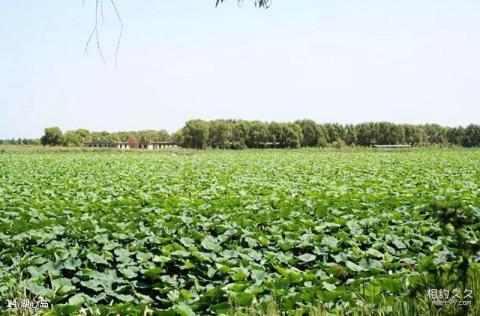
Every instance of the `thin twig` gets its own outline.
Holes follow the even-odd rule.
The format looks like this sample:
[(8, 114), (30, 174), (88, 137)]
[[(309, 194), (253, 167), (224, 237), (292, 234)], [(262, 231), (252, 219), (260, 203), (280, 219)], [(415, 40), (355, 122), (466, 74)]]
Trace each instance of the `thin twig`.
[[(259, 7), (268, 8), (271, 6), (272, 0), (255, 0), (254, 2), (255, 6)], [(227, 0), (216, 0), (216, 6), (217, 8), (219, 4), (224, 2)], [(244, 0), (238, 0), (238, 5), (240, 5), (243, 1)]]
[(104, 25), (104, 15), (103, 4), (103, 0), (100, 0), (100, 10), (102, 25)]
[(106, 64), (105, 58), (101, 48), (99, 37), (98, 24), (99, 11), (99, 7), (100, 3), (103, 0), (96, 0), (95, 15), (95, 22), (94, 27), (87, 41), (85, 48), (85, 53), (88, 53), (88, 48), (94, 36), (96, 41), (97, 50), (102, 59), (103, 63)]
[(99, 3), (103, 0), (96, 0), (96, 9), (95, 28), (95, 36), (96, 40), (97, 48), (98, 51), (101, 56), (103, 63), (106, 64), (105, 58), (102, 51), (99, 38), (98, 25), (98, 15)]
[[(104, 19), (103, 0), (96, 0), (95, 13), (95, 21), (94, 26), (90, 34), (85, 46), (85, 53), (88, 53), (88, 49), (94, 37), (96, 42), (97, 50), (102, 59), (103, 63), (106, 64), (106, 61), (100, 44), (99, 25), (99, 17), (104, 25)], [(124, 24), (118, 9), (116, 5), (114, 0), (109, 0), (114, 10), (116, 16), (120, 24), (120, 30), (117, 42), (115, 53), (115, 67), (118, 68), (118, 55), (121, 41), (123, 33)]]
[(110, 0), (120, 24), (120, 30), (115, 53), (115, 59), (116, 61), (115, 66), (117, 69), (118, 65), (118, 54), (122, 37), (123, 33), (124, 24), (120, 14), (114, 0)]

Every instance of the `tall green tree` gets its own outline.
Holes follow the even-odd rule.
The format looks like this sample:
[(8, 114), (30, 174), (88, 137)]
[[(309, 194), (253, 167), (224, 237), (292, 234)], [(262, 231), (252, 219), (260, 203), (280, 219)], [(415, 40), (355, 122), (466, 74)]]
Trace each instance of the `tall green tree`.
[(224, 120), (214, 120), (209, 123), (209, 139), (208, 144), (213, 148), (220, 148), (222, 149), (229, 148), (232, 138), (232, 123)]
[(60, 146), (64, 144), (64, 137), (62, 132), (60, 128), (56, 127), (48, 127), (50, 128), (45, 128), (44, 133), (44, 134), (41, 138), (41, 144), (45, 146), (47, 145), (50, 146)]
[(296, 148), (300, 147), (303, 140), (303, 136), (301, 128), (297, 124), (293, 123), (284, 123), (280, 126), (282, 127), (282, 131), (281, 135), (282, 137), (280, 140), (281, 147)]
[(404, 138), (404, 142), (412, 146), (416, 146), (424, 144), (426, 140), (426, 135), (422, 126), (408, 124), (404, 124), (403, 127)]
[(271, 143), (273, 148), (274, 147), (284, 147), (284, 144), (281, 144), (284, 137), (284, 129), (282, 125), (282, 123), (274, 122), (269, 122), (267, 126), (267, 142)]
[(460, 126), (458, 127), (449, 128), (447, 132), (447, 137), (448, 141), (451, 145), (458, 146), (464, 146), (466, 141), (465, 128), (464, 128)]
[(405, 140), (404, 130), (401, 126), (393, 123), (387, 122), (379, 122), (374, 125), (375, 127), (375, 131), (377, 144), (388, 145), (403, 144)]
[(358, 144), (357, 143), (357, 133), (355, 125), (350, 124), (345, 126), (345, 143), (350, 146)]
[(187, 122), (185, 126), (182, 130), (182, 140), (183, 146), (191, 148), (199, 149), (203, 149), (207, 147), (209, 134), (209, 123), (202, 120), (191, 120)]
[(68, 147), (77, 147), (81, 146), (82, 142), (82, 139), (80, 134), (75, 131), (66, 131), (64, 135), (64, 145)]
[(232, 132), (232, 137), (231, 148), (234, 149), (242, 149), (247, 147), (247, 140), (249, 133), (249, 123), (245, 121), (235, 121), (234, 123), (233, 121)]
[(427, 124), (423, 126), (427, 137), (427, 141), (431, 144), (440, 144), (442, 145), (447, 144), (447, 129), (444, 127), (437, 124)]
[(75, 130), (76, 134), (78, 134), (80, 141), (81, 144), (85, 144), (91, 142), (91, 138), (90, 131), (86, 129), (79, 129)]
[(249, 148), (256, 148), (261, 147), (261, 144), (269, 141), (268, 129), (266, 124), (264, 122), (258, 121), (252, 121), (248, 123), (249, 125), (248, 132), (248, 136), (246, 140), (246, 143)]
[(345, 128), (341, 124), (335, 123), (327, 123), (321, 125), (326, 132), (327, 143), (332, 144), (338, 142), (344, 142), (345, 140)]
[(300, 127), (302, 134), (302, 144), (301, 142), (302, 147), (317, 147), (322, 143), (321, 138), (323, 133), (322, 133), (321, 129), (315, 121), (307, 119), (297, 120), (295, 123)]
[(470, 124), (465, 130), (465, 136), (464, 145), (467, 147), (480, 147), (480, 125)]
[(357, 125), (356, 124), (357, 139), (357, 143), (362, 146), (370, 146), (376, 142), (375, 138), (374, 137), (374, 128), (373, 123), (362, 123)]

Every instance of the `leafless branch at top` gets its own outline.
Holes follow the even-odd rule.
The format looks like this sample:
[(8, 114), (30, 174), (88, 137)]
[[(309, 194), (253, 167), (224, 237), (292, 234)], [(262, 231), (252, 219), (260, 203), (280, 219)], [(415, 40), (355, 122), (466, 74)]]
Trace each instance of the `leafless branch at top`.
[[(85, 53), (88, 53), (88, 49), (93, 39), (95, 39), (97, 50), (102, 59), (102, 60), (105, 65), (106, 61), (102, 49), (100, 42), (99, 29), (99, 19), (101, 19), (103, 26), (104, 22), (104, 5), (103, 0), (95, 0), (95, 19), (94, 26), (86, 43), (85, 48)], [(116, 0), (109, 0), (109, 1), (113, 8), (115, 14), (120, 24), (120, 30), (117, 42), (115, 53), (115, 62), (116, 68), (118, 65), (118, 56), (120, 45), (121, 40), (123, 33), (124, 24), (115, 1)]]

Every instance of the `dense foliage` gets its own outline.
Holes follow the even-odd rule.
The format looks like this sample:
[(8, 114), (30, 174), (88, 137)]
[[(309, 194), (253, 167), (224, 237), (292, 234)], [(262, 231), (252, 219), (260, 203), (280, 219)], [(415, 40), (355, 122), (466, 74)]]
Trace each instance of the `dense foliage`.
[[(55, 146), (78, 147), (91, 142), (104, 142), (112, 147), (118, 142), (132, 142), (138, 145), (138, 143), (144, 143), (152, 141), (167, 141), (171, 140), (171, 136), (167, 131), (163, 130), (153, 131), (155, 130), (135, 131), (125, 131), (110, 133), (105, 131), (101, 132), (92, 132), (86, 129), (80, 129), (68, 131), (64, 133), (57, 127), (45, 128), (44, 134), (39, 141), (44, 145)], [(21, 139), (17, 140), (13, 139), (14, 140), (0, 140), (0, 143), (11, 144), (35, 144), (35, 141), (31, 140), (25, 141)]]
[[(401, 285), (414, 286), (434, 264), (439, 266), (454, 262), (465, 255), (453, 246), (458, 238), (453, 230), (440, 226), (432, 213), (432, 201), (456, 201), (456, 208), (468, 214), (480, 216), (480, 150), (418, 150), (395, 152), (297, 150), (166, 152), (132, 152), (0, 154), (0, 297), (4, 300), (23, 295), (30, 297), (43, 296), (59, 308), (61, 304), (90, 306), (94, 304), (144, 304), (156, 309), (175, 311), (183, 315), (219, 313), (235, 306), (248, 306), (275, 301), (279, 310), (308, 309), (322, 303), (329, 310), (362, 304), (386, 304), (409, 294)], [(470, 226), (461, 236), (469, 243), (478, 242), (480, 226), (470, 220)], [(473, 261), (478, 263), (479, 255), (474, 253)], [(303, 127), (313, 135), (316, 131)]]
[[(325, 123), (321, 124), (306, 119), (288, 123), (234, 120), (215, 120), (211, 121), (193, 120), (186, 122), (185, 126), (174, 134), (169, 134), (166, 130), (154, 131), (155, 130), (110, 133), (106, 132), (91, 132), (85, 129), (68, 131), (64, 134), (56, 127), (46, 129), (42, 141), (43, 145), (77, 147), (92, 142), (103, 142), (112, 146), (117, 142), (121, 141), (125, 142), (132, 138), (136, 140), (133, 144), (161, 141), (174, 141), (187, 148), (203, 149), (207, 147), (229, 149), (258, 148), (272, 147), (277, 148), (320, 147), (332, 146), (336, 147), (351, 146), (391, 145), (404, 144), (415, 146), (429, 146), (433, 145), (448, 146), (480, 147), (480, 125), (471, 124), (466, 127), (446, 127), (435, 124), (418, 125), (406, 124), (397, 124), (386, 122), (377, 122), (354, 124)], [(0, 143), (19, 144), (36, 144), (34, 140), (16, 139), (0, 141)]]

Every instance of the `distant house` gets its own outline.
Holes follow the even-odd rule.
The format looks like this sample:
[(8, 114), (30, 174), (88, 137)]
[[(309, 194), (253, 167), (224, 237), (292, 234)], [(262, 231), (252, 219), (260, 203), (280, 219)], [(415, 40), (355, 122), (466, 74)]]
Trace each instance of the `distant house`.
[(140, 143), (139, 146), (140, 149), (155, 150), (165, 148), (171, 148), (178, 147), (178, 145), (174, 142), (167, 141), (164, 141), (160, 142), (156, 142)]
[(128, 143), (129, 142), (117, 142), (116, 147), (117, 145), (117, 149), (129, 149), (130, 147)]
[(86, 144), (86, 147), (93, 148), (106, 148), (110, 147), (108, 142), (104, 140), (101, 140), (97, 141), (93, 141), (89, 143)]
[[(161, 142), (146, 142), (140, 143), (138, 147), (139, 149), (154, 150), (165, 148), (173, 148), (178, 147), (177, 143), (169, 141), (163, 141)], [(115, 147), (121, 150), (127, 150), (131, 148), (128, 142), (117, 142), (115, 146), (111, 146), (107, 141), (101, 140), (103, 141), (94, 141), (86, 144), (86, 147), (93, 148), (104, 148)]]

